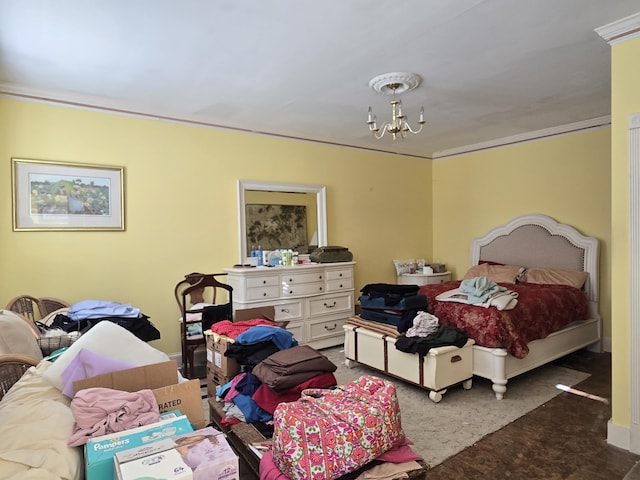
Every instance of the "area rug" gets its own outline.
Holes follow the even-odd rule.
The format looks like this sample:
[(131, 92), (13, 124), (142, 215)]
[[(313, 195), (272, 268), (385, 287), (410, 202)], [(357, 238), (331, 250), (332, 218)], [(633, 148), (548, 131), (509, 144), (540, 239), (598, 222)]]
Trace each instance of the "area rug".
[(372, 374), (392, 381), (396, 386), (401, 412), (403, 428), (407, 437), (413, 442), (413, 450), (424, 457), (425, 461), (432, 467), (472, 445), (487, 435), (498, 430), (553, 398), (562, 392), (556, 388), (555, 384), (574, 385), (589, 377), (589, 374), (553, 365), (546, 365), (510, 380), (503, 400), (497, 400), (491, 387), (491, 381), (474, 376), (472, 388), (466, 391), (460, 386), (450, 387), (438, 404), (429, 400), (428, 391), (385, 375), (364, 366), (349, 368), (345, 365), (342, 347), (321, 351), (338, 366), (335, 376), (340, 385), (356, 379), (362, 375)]

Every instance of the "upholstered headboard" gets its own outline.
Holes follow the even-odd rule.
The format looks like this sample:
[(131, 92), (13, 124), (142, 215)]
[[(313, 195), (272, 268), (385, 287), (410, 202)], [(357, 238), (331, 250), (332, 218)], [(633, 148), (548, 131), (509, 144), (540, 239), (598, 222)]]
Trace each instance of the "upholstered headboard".
[(481, 260), (528, 267), (553, 268), (557, 269), (585, 271), (589, 274), (585, 287), (585, 291), (591, 303), (592, 311), (597, 315), (599, 296), (599, 243), (597, 238), (584, 236), (571, 226), (559, 223), (547, 216), (539, 214), (528, 214), (516, 218), (503, 225), (493, 229), (483, 236), (473, 239), (471, 249), (471, 266), (476, 265)]

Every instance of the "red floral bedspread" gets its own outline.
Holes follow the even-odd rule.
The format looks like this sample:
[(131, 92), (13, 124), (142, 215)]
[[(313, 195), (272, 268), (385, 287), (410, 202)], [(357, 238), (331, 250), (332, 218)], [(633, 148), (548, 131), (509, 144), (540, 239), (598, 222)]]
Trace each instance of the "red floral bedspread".
[(505, 287), (518, 293), (518, 303), (514, 309), (501, 311), (492, 306), (488, 308), (460, 303), (436, 301), (435, 297), (441, 293), (459, 287), (460, 281), (454, 281), (438, 284), (421, 286), (419, 291), (428, 297), (428, 311), (439, 319), (441, 325), (450, 325), (462, 330), (479, 345), (494, 348), (505, 348), (509, 353), (518, 358), (523, 358), (529, 353), (528, 342), (542, 338), (574, 321), (587, 319), (589, 314), (588, 303), (584, 292), (573, 287), (561, 285), (517, 284), (501, 284)]

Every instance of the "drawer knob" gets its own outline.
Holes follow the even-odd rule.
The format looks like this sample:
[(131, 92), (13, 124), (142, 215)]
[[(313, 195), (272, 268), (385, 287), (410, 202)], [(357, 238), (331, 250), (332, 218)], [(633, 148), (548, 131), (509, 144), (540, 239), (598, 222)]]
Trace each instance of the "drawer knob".
[(290, 310), (286, 308), (282, 308), (281, 311), (281, 312), (286, 313), (290, 313)]
[(289, 278), (289, 283), (292, 283), (293, 281), (293, 279), (291, 278)]
[(321, 280), (323, 279), (323, 276), (321, 275), (320, 274), (318, 278)]
[(319, 288), (319, 291), (322, 291), (323, 289), (323, 288), (321, 285)]
[(263, 294), (263, 297), (266, 297), (267, 295), (267, 294), (265, 291)]
[(451, 359), (451, 363), (455, 363), (461, 361), (462, 359), (460, 355), (454, 355)]
[(289, 294), (293, 294), (293, 291), (291, 290), (290, 289)]
[(344, 275), (341, 273), (340, 272), (339, 277), (342, 277)]
[(325, 330), (330, 330), (328, 331), (335, 330), (337, 328), (337, 324), (334, 323), (333, 327), (330, 327), (326, 325), (324, 326)]
[(266, 284), (268, 282), (265, 280), (263, 280), (263, 284)]
[(324, 306), (327, 308), (334, 308), (337, 304), (336, 300), (335, 302), (334, 300), (333, 304), (327, 304), (325, 301)]
[(340, 283), (339, 288), (343, 288), (343, 284), (341, 284)]

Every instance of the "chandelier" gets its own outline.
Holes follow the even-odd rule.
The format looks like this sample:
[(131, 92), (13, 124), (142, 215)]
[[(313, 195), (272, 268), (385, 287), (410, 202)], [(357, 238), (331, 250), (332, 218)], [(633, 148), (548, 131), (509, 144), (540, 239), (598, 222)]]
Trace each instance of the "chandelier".
[(415, 134), (420, 133), (425, 123), (424, 116), (424, 109), (422, 106), (419, 114), (418, 127), (411, 127), (406, 116), (403, 111), (402, 101), (396, 99), (396, 95), (416, 88), (421, 83), (421, 78), (417, 75), (411, 73), (401, 72), (394, 72), (376, 76), (369, 82), (369, 86), (374, 90), (379, 93), (392, 96), (390, 103), (392, 111), (391, 121), (385, 122), (382, 126), (378, 126), (376, 117), (369, 105), (368, 112), (367, 122), (370, 132), (372, 132), (376, 139), (381, 139), (386, 133), (390, 133), (395, 141), (396, 137), (405, 138), (408, 132)]

